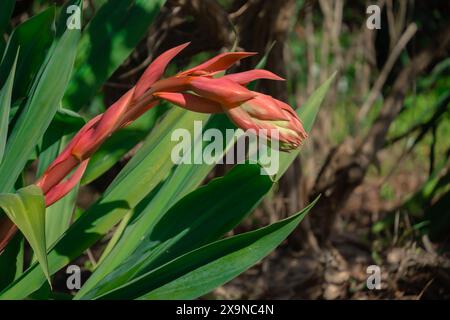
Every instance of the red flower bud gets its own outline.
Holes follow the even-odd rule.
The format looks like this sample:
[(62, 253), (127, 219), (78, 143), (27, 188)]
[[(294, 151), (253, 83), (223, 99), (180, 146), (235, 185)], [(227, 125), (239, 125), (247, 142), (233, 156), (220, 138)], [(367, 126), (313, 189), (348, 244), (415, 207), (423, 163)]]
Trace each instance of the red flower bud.
[(261, 129), (265, 129), (269, 131), (268, 139), (270, 137), (270, 130), (277, 130), (279, 134), (279, 142), (281, 151), (289, 151), (298, 147), (307, 136), (297, 115), (290, 106), (267, 95), (259, 94), (256, 97), (243, 103), (239, 107), (231, 108), (226, 111), (231, 120), (239, 127), (245, 130), (253, 129), (257, 132)]

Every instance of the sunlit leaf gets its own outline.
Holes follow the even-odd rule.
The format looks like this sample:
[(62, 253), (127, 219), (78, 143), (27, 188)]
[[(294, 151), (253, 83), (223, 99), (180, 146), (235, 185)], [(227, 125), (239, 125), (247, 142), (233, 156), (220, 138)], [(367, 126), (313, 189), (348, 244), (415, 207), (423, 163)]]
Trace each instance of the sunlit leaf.
[[(3, 83), (8, 76), (15, 59), (17, 53), (20, 47), (20, 52), (17, 61), (16, 74), (14, 82), (13, 101), (18, 98), (26, 96), (27, 90), (31, 87), (33, 80), (39, 71), (52, 42), (54, 35), (53, 25), (55, 14), (55, 9), (53, 6), (32, 17), (16, 27), (10, 35), (2, 62), (0, 66), (0, 83)], [(2, 0), (1, 3), (5, 2)]]
[(11, 101), (15, 70), (16, 70), (17, 57), (18, 53), (17, 52), (14, 62), (13, 66), (8, 77), (4, 86), (0, 91), (0, 164), (2, 161), (3, 157), (7, 139), (9, 118), (9, 114), (11, 106)]
[(76, 61), (76, 67), (65, 96), (65, 104), (76, 111), (89, 102), (104, 83), (131, 53), (145, 34), (159, 12), (165, 0), (111, 0), (102, 5), (86, 27), (79, 45)]
[(0, 206), (10, 219), (18, 228), (23, 234), (33, 249), (48, 281), (50, 282), (46, 252), (45, 227), (45, 206), (44, 197), (40, 188), (34, 185), (31, 185), (18, 190), (17, 193), (4, 193), (0, 194)]
[(54, 44), (47, 56), (46, 60), (34, 82), (31, 94), (19, 116), (17, 122), (12, 130), (6, 146), (5, 152), (8, 156), (4, 158), (0, 166), (0, 191), (9, 192), (13, 189), (14, 184), (32, 153), (34, 149), (49, 125), (58, 108), (72, 70), (74, 57), (76, 52), (76, 47), (81, 31), (76, 29), (67, 30)]
[[(153, 224), (134, 252), (115, 270), (102, 279), (93, 291), (97, 294), (111, 288), (117, 287), (137, 276), (155, 268), (187, 252), (219, 238), (232, 229), (250, 213), (272, 186), (272, 181), (268, 176), (260, 174), (260, 166), (247, 164), (234, 167), (228, 174), (223, 177), (212, 180), (209, 184), (199, 188), (179, 201), (157, 222)], [(86, 289), (82, 289), (76, 297), (82, 297)]]
[[(190, 112), (177, 108), (171, 110), (164, 119), (146, 140), (141, 148), (116, 178), (105, 192), (100, 200), (93, 205), (69, 228), (58, 242), (49, 250), (48, 257), (50, 274), (52, 274), (81, 254), (88, 248), (102, 237), (148, 194), (162, 182), (167, 177), (173, 164), (170, 158), (172, 148), (177, 142), (171, 141), (171, 135), (174, 128), (184, 128), (193, 133), (193, 120), (207, 119), (207, 115)], [(44, 275), (35, 263), (18, 279), (10, 286), (0, 293), (0, 299), (18, 299), (26, 297), (41, 287), (45, 280)]]
[(156, 269), (144, 274), (132, 281), (98, 298), (102, 299), (193, 299), (205, 294), (217, 287), (227, 282), (243, 272), (259, 261), (277, 247), (296, 227), (315, 203), (314, 202), (298, 213), (290, 217), (263, 228), (214, 242), (179, 257)]

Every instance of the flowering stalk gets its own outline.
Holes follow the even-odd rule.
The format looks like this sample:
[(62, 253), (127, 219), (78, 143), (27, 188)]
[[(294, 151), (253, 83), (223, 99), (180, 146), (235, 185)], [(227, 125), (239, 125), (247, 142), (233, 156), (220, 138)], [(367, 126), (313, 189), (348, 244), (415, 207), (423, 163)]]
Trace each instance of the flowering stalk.
[(70, 191), (80, 180), (88, 164), (89, 158), (112, 133), (132, 122), (163, 99), (190, 110), (206, 113), (214, 113), (225, 112), (236, 125), (244, 130), (255, 129), (257, 133), (260, 129), (276, 129), (280, 131), (279, 138), (281, 149), (287, 151), (299, 146), (306, 134), (296, 114), (290, 106), (269, 96), (247, 89), (246, 85), (253, 80), (260, 79), (284, 80), (267, 70), (253, 70), (214, 78), (214, 76), (224, 71), (239, 60), (255, 54), (250, 52), (237, 52), (223, 53), (195, 67), (165, 79), (161, 79), (168, 63), (189, 44), (187, 43), (166, 51), (151, 63), (134, 87), (127, 92), (104, 113), (95, 117), (84, 126), (38, 180), (37, 185), (43, 190), (47, 207), (57, 201)]

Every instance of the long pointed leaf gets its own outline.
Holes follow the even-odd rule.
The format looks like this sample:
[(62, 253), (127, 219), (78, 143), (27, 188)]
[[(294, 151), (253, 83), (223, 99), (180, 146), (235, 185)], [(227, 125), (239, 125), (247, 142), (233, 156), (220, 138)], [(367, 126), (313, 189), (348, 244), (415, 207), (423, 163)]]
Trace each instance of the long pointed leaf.
[[(148, 138), (142, 147), (116, 178), (105, 192), (103, 197), (83, 214), (67, 231), (48, 253), (50, 275), (54, 273), (82, 253), (103, 236), (116, 224), (150, 192), (160, 184), (168, 175), (172, 166), (170, 158), (172, 148), (176, 143), (171, 140), (171, 134), (174, 128), (181, 127), (188, 129), (192, 133), (194, 120), (206, 119), (207, 115), (190, 112), (178, 108), (172, 110)], [(0, 293), (0, 299), (18, 299), (26, 297), (41, 287), (45, 279), (40, 269), (34, 264), (18, 279), (10, 286)]]
[(13, 189), (14, 184), (32, 153), (34, 148), (44, 133), (51, 121), (58, 107), (65, 90), (73, 65), (76, 50), (76, 46), (80, 35), (80, 31), (76, 29), (71, 30), (67, 29), (61, 38), (57, 40), (48, 55), (45, 64), (36, 80), (32, 93), (19, 117), (17, 122), (12, 131), (7, 143), (5, 151), (7, 155), (0, 165), (0, 191), (9, 192)]
[(52, 6), (47, 9), (25, 21), (14, 29), (9, 38), (0, 67), (0, 84), (5, 81), (13, 64), (19, 47), (20, 47), (20, 53), (17, 62), (16, 74), (14, 82), (13, 101), (17, 98), (26, 96), (27, 91), (40, 68), (51, 45), (54, 35), (53, 25), (55, 14), (55, 8)]
[[(140, 243), (142, 239), (149, 230), (163, 215), (173, 205), (184, 196), (198, 187), (215, 165), (216, 164), (181, 164), (175, 167), (172, 173), (158, 191), (146, 199), (137, 207), (122, 236), (116, 245), (102, 261), (96, 270), (91, 276), (80, 291), (80, 295), (91, 288), (107, 274), (119, 266), (119, 264), (133, 252)], [(205, 131), (209, 128), (214, 128), (219, 129), (225, 135), (226, 129), (234, 125), (223, 115), (214, 115), (205, 127)], [(234, 141), (228, 137), (224, 143), (224, 147), (222, 151), (218, 156), (222, 155), (233, 145)], [(192, 145), (193, 150), (199, 145), (201, 146), (202, 142), (198, 141)], [(201, 137), (194, 137), (195, 141)], [(172, 195), (167, 198), (167, 194)], [(200, 131), (195, 134), (201, 134)], [(190, 151), (194, 154), (194, 150)]]
[(9, 114), (11, 106), (11, 102), (12, 92), (17, 61), (18, 51), (12, 68), (4, 86), (0, 91), (0, 164), (2, 161), (3, 157), (7, 139), (9, 118)]
[(12, 221), (18, 227), (33, 249), (48, 281), (50, 282), (46, 252), (45, 227), (45, 206), (44, 197), (41, 189), (34, 185), (32, 185), (18, 190), (16, 194), (6, 193), (0, 194), (0, 206)]
[(71, 79), (65, 98), (65, 105), (76, 110), (81, 108), (94, 96), (101, 86), (125, 60), (145, 34), (165, 1), (161, 0), (111, 0), (102, 5), (94, 17), (89, 23), (83, 33), (76, 59), (76, 71)]
[(0, 2), (0, 35), (3, 35), (10, 21), (10, 18), (14, 10), (15, 0), (4, 0)]
[(100, 299), (185, 299), (193, 299), (209, 292), (215, 288), (227, 282), (243, 272), (259, 261), (273, 250), (293, 231), (315, 203), (314, 202), (298, 213), (288, 218), (258, 230), (238, 235), (212, 243), (190, 252), (158, 268), (143, 275), (129, 283), (100, 297)]
[[(150, 230), (132, 255), (113, 272), (107, 276), (95, 287), (95, 291), (105, 292), (109, 289), (120, 286), (134, 277), (157, 267), (187, 252), (219, 238), (232, 229), (246, 216), (250, 213), (272, 186), (272, 180), (267, 176), (261, 175), (259, 165), (237, 165), (225, 176), (214, 180), (186, 196), (170, 209)], [(84, 289), (78, 292), (77, 297), (83, 297)], [(235, 200), (241, 196), (240, 202)]]

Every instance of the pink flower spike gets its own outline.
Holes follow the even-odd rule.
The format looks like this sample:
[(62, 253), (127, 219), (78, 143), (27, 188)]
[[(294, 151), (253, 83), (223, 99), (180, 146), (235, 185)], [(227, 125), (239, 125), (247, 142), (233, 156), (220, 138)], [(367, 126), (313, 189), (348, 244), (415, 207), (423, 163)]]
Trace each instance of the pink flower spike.
[(190, 44), (190, 42), (188, 42), (168, 50), (163, 53), (154, 60), (147, 68), (143, 74), (138, 81), (136, 85), (135, 97), (139, 97), (153, 85), (153, 83), (160, 79), (163, 75), (167, 65), (173, 58)]
[(257, 69), (253, 70), (225, 75), (222, 78), (228, 79), (238, 83), (242, 85), (247, 85), (248, 83), (258, 79), (267, 79), (271, 80), (284, 81), (285, 79), (267, 70), (261, 69)]
[(185, 76), (189, 75), (194, 74), (199, 71), (209, 73), (214, 73), (223, 71), (227, 69), (232, 65), (238, 61), (244, 58), (258, 54), (254, 52), (227, 52), (218, 55), (195, 67), (180, 73), (176, 76)]
[(87, 167), (89, 160), (88, 159), (81, 162), (79, 166), (71, 176), (66, 180), (58, 184), (49, 190), (45, 195), (45, 202), (47, 207), (49, 206), (63, 197), (79, 182)]
[(220, 104), (211, 100), (206, 99), (199, 96), (187, 93), (158, 92), (153, 95), (159, 98), (168, 101), (183, 108), (196, 112), (213, 114), (214, 113), (223, 113), (223, 110)]

